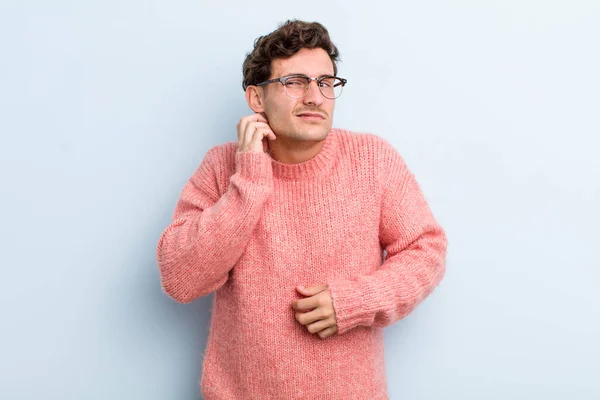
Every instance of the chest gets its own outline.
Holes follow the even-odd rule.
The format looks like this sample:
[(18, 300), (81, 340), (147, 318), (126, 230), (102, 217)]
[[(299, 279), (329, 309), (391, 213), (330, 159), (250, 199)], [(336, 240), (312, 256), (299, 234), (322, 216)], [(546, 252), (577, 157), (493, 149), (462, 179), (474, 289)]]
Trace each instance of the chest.
[(233, 271), (233, 278), (265, 285), (269, 281), (295, 284), (322, 281), (337, 276), (349, 276), (356, 273), (364, 273), (377, 267), (381, 261), (381, 249), (379, 243), (380, 206), (381, 200), (375, 187), (370, 187), (368, 183), (359, 183), (351, 185), (332, 181), (309, 187), (300, 187), (276, 184), (274, 191), (264, 206), (260, 218), (237, 267)]

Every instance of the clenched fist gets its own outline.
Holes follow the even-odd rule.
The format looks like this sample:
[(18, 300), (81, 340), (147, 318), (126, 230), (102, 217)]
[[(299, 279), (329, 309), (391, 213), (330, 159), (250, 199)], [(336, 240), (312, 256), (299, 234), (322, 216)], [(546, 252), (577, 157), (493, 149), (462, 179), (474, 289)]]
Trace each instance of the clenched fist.
[(307, 330), (312, 334), (316, 333), (323, 339), (329, 337), (338, 331), (337, 318), (332, 297), (327, 284), (322, 284), (306, 288), (298, 285), (297, 289), (301, 294), (308, 297), (304, 299), (296, 300), (292, 301), (292, 308), (296, 310), (295, 315), (296, 320), (303, 325), (307, 325)]

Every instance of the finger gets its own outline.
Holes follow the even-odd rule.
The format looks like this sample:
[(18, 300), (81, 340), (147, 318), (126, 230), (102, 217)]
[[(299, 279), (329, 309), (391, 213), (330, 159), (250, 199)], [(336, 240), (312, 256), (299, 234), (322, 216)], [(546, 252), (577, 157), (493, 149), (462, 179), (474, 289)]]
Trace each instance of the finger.
[(321, 308), (316, 308), (315, 310), (308, 312), (296, 312), (296, 318), (302, 325), (307, 325), (316, 321), (326, 319), (330, 316), (325, 314)]
[(256, 145), (257, 146), (262, 145), (263, 138), (269, 135), (270, 130), (258, 128), (254, 133), (252, 137), (252, 145)]
[(258, 128), (269, 129), (270, 129), (270, 127), (267, 123), (263, 122), (251, 121), (246, 125), (250, 126), (254, 126)]
[[(266, 134), (273, 134), (268, 124), (263, 122), (250, 121), (246, 123), (246, 127), (244, 133), (243, 144), (248, 145), (254, 138), (254, 134), (260, 130), (269, 132)], [(264, 135), (260, 139), (261, 141), (264, 136)]]
[(268, 121), (262, 113), (255, 113), (257, 114), (252, 115), (257, 117), (257, 122), (263, 122), (268, 123)]
[(273, 140), (277, 139), (275, 134), (268, 123), (262, 122), (251, 122), (251, 124), (255, 124), (260, 130), (261, 128), (266, 131), (264, 136), (268, 136), (269, 139)]
[(238, 135), (243, 133), (247, 131), (248, 123), (254, 121), (258, 121), (256, 114), (253, 114), (242, 117), (238, 123)]
[(239, 141), (241, 146), (247, 148), (248, 144), (250, 141), (251, 132), (250, 129), (256, 129), (252, 127), (247, 123), (242, 123), (243, 129), (241, 127), (241, 137)]
[(317, 297), (316, 296), (313, 296), (302, 299), (296, 301), (294, 307), (297, 310), (307, 310), (319, 307), (319, 301)]
[(337, 333), (337, 326), (332, 326), (330, 327), (325, 329), (318, 332), (318, 335), (322, 338), (326, 338), (333, 335), (336, 331)]
[(258, 113), (254, 113), (256, 114), (252, 114), (242, 117), (240, 121), (242, 126), (241, 125), (242, 131), (244, 131), (248, 123), (253, 122), (257, 122), (268, 123), (268, 122), (265, 117)]
[(327, 320), (320, 320), (307, 326), (308, 331), (312, 333), (316, 333), (329, 328), (331, 325), (331, 321)]
[(249, 121), (247, 118), (248, 117), (242, 117), (238, 123), (238, 139), (241, 139), (240, 135), (241, 136), (243, 136), (247, 128), (247, 125)]

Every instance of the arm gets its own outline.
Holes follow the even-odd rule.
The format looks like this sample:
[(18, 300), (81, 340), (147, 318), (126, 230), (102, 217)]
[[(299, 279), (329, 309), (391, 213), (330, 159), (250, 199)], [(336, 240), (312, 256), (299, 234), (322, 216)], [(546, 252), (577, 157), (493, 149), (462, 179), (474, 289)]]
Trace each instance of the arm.
[(380, 242), (387, 252), (385, 261), (375, 273), (351, 277), (351, 279), (334, 279), (328, 283), (336, 316), (339, 335), (357, 326), (386, 327), (411, 313), (433, 290), (440, 282), (445, 272), (445, 263), (447, 240), (445, 232), (435, 219), (414, 176), (396, 150), (390, 146), (386, 146), (383, 181), (383, 191), (380, 225)]
[(161, 278), (161, 286), (168, 295), (178, 302), (187, 303), (218, 289), (227, 281), (229, 274), (244, 250), (252, 232), (260, 217), (264, 204), (273, 190), (271, 159), (267, 153), (247, 152), (236, 152), (236, 172), (230, 178), (230, 182), (227, 192), (220, 197), (214, 168), (223, 152), (213, 147), (206, 155), (196, 171), (186, 184), (177, 203), (171, 223), (162, 233), (157, 244), (156, 255)]

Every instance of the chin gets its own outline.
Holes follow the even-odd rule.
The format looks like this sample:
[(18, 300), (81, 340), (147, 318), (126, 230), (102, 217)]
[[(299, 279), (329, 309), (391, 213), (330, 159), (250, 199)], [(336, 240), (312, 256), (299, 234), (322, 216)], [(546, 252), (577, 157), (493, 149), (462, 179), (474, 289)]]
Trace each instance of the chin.
[(327, 126), (321, 125), (323, 126), (316, 126), (308, 127), (302, 126), (294, 128), (294, 135), (292, 135), (298, 139), (313, 140), (324, 140), (327, 136), (331, 129), (331, 126)]
[(328, 127), (324, 127), (316, 131), (315, 134), (323, 139), (325, 139), (328, 135), (331, 129), (331, 126), (326, 126)]
[(304, 131), (301, 135), (304, 139), (308, 141), (309, 140), (319, 141), (323, 140), (327, 137), (329, 130), (321, 129), (315, 129), (308, 131)]

